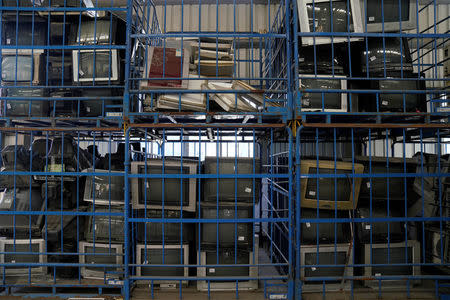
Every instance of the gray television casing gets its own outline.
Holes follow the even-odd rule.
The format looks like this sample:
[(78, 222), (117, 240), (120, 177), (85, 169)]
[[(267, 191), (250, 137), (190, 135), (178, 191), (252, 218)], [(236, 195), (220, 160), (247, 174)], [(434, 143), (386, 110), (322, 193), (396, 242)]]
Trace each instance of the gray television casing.
[[(179, 245), (181, 244), (175, 244), (169, 245), (165, 244), (164, 249), (177, 249), (183, 248), (184, 261), (184, 265), (189, 265), (189, 245), (187, 244)], [(163, 246), (162, 244), (154, 245), (148, 245), (138, 244), (136, 247), (136, 260), (139, 265), (142, 259), (141, 254), (141, 250), (145, 248), (148, 249), (163, 249)], [(168, 278), (165, 278), (160, 280), (153, 280), (153, 283), (163, 285), (168, 285), (179, 284), (181, 280), (176, 280)], [(142, 276), (142, 266), (136, 266), (136, 276), (138, 277)], [(189, 277), (189, 268), (184, 266), (184, 277)], [(182, 284), (186, 286), (189, 284), (188, 280), (182, 280)], [(139, 283), (145, 282), (146, 283), (151, 283), (151, 280), (139, 280)]]
[[(421, 247), (419, 242), (415, 240), (408, 240), (404, 242), (394, 243), (389, 243), (389, 248), (404, 248), (407, 242), (407, 246), (411, 248), (413, 252), (412, 254), (413, 262), (407, 262), (411, 264), (416, 264), (420, 263), (421, 252), (420, 247)], [(371, 259), (370, 255), (371, 249), (376, 248), (388, 248), (387, 242), (382, 244), (364, 244), (364, 265), (371, 265)], [(406, 285), (406, 280), (382, 280), (381, 284), (383, 288), (404, 288)], [(365, 286), (377, 289), (379, 288), (379, 280), (365, 280)], [(412, 267), (413, 269), (413, 274), (404, 274), (404, 276), (417, 276), (421, 275), (421, 267), (417, 265)], [(373, 277), (372, 272), (372, 266), (365, 266), (364, 269), (364, 275), (366, 278)], [(420, 283), (420, 280), (415, 279), (410, 281), (412, 284), (416, 284)], [(375, 277), (382, 276), (377, 274)]]
[[(7, 276), (28, 276), (30, 269), (31, 271), (31, 276), (38, 276), (43, 275), (47, 273), (47, 266), (40, 266), (36, 268), (30, 268), (25, 267), (20, 269), (12, 269), (8, 270), (7, 267), (2, 267), (2, 272)], [(4, 253), (6, 244), (30, 244), (30, 239), (0, 239), (0, 252)], [(39, 243), (39, 252), (44, 254), (45, 250), (45, 239), (32, 239), (32, 243)], [(47, 256), (39, 253), (39, 263), (43, 264), (47, 262)], [(0, 254), (0, 264), (9, 263), (11, 262), (5, 262), (5, 254)]]
[[(139, 191), (139, 178), (131, 178), (131, 191), (132, 205), (133, 209), (162, 209), (162, 205), (140, 204), (139, 201), (140, 194)], [(197, 178), (189, 178), (189, 202), (188, 206), (183, 206), (183, 211), (196, 212), (197, 188)], [(131, 162), (131, 174), (139, 174), (139, 166), (144, 166), (147, 162), (147, 168), (152, 168), (150, 167), (155, 166), (162, 167), (162, 160), (158, 159), (151, 159), (144, 162)], [(189, 174), (197, 174), (198, 167), (197, 163), (183, 161), (183, 167), (189, 167)], [(164, 166), (181, 166), (181, 161), (164, 160)], [(180, 210), (180, 206), (164, 205), (164, 209), (171, 210)]]
[[(336, 250), (335, 248), (335, 244), (327, 244), (319, 245), (319, 253), (328, 252), (332, 255), (336, 252), (345, 252), (348, 264), (353, 264), (353, 259), (354, 251), (353, 247), (350, 249), (350, 245), (347, 243), (340, 244), (336, 244)], [(328, 291), (351, 290), (351, 281), (345, 281), (342, 283), (326, 283), (325, 289)], [(324, 287), (323, 288), (323, 284), (314, 284), (309, 281), (304, 281), (302, 285), (302, 292), (322, 292)], [(305, 260), (305, 255), (308, 253), (317, 253), (317, 245), (305, 245), (301, 246), (300, 253), (301, 257), (300, 257), (302, 264)], [(353, 267), (346, 267), (344, 271), (343, 276), (348, 277), (353, 277)], [(305, 278), (305, 267), (302, 267), (300, 271), (303, 278)], [(349, 248), (350, 250), (350, 255), (348, 255)]]
[[(91, 279), (117, 279), (121, 276), (118, 275), (114, 276), (105, 276), (105, 273), (100, 271), (95, 271), (89, 270), (84, 266), (80, 269), (81, 277)], [(116, 254), (123, 254), (123, 244), (113, 244), (95, 243), (95, 247), (109, 248), (110, 247), (116, 249)], [(94, 246), (94, 243), (84, 242), (79, 242), (79, 250), (80, 254), (85, 254), (85, 247), (90, 246)], [(119, 267), (118, 267), (116, 271), (121, 272), (123, 269), (120, 267), (123, 263), (123, 259), (122, 255), (116, 255), (116, 262)], [(80, 255), (79, 254), (79, 260), (80, 264), (86, 264), (85, 255)]]
[[(209, 283), (209, 287), (207, 280), (197, 280), (197, 290), (200, 291), (209, 291), (236, 291), (236, 281), (230, 280), (232, 281), (220, 282), (214, 281), (214, 277), (211, 277), (211, 281)], [(203, 278), (207, 277), (206, 266), (206, 251), (201, 251), (198, 257), (198, 265), (202, 265), (206, 267), (197, 267), (197, 277), (201, 277)], [(253, 279), (245, 281), (238, 281), (238, 290), (241, 291), (250, 290), (254, 290), (258, 289), (258, 279)], [(249, 259), (250, 265), (257, 265), (259, 260), (258, 258), (259, 250), (258, 251), (259, 243), (259, 236), (255, 235), (254, 253), (250, 248), (249, 255)], [(249, 278), (257, 278), (259, 273), (258, 266), (250, 266), (249, 269)]]
[[(347, 90), (347, 77), (340, 76), (326, 75), (301, 75), (302, 78), (299, 79), (300, 87), (301, 89), (302, 85), (302, 79), (316, 79), (320, 80), (321, 79), (340, 80), (341, 84), (341, 88), (342, 90)], [(326, 112), (348, 112), (348, 94), (344, 91), (341, 94), (341, 108), (339, 109), (328, 109), (324, 107), (323, 107), (323, 111)], [(322, 110), (322, 108), (305, 108), (301, 107), (301, 111), (306, 111), (304, 112), (313, 111), (317, 111)], [(303, 101), (302, 99), (299, 101)], [(303, 107), (303, 102), (302, 103)]]

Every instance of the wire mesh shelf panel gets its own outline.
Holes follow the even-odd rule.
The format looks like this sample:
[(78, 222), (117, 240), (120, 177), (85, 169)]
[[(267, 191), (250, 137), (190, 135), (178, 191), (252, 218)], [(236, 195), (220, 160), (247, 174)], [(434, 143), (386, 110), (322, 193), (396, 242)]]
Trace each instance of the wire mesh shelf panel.
[(179, 3), (160, 1), (155, 1), (154, 9), (160, 27), (152, 32), (131, 34), (136, 41), (136, 56), (143, 59), (131, 61), (130, 94), (130, 120), (155, 120), (159, 122), (200, 122), (215, 120), (226, 122), (231, 119), (220, 115), (232, 116), (241, 123), (261, 122), (263, 118), (287, 118), (289, 109), (289, 91), (290, 85), (288, 73), (291, 63), (288, 58), (290, 47), (287, 47), (289, 36), (285, 2), (261, 1), (254, 2), (210, 1), (202, 2), (190, 1)]
[(434, 123), (447, 122), (448, 113), (448, 44), (449, 36), (448, 3), (436, 1), (369, 1), (364, 0), (320, 1), (299, 0), (294, 2), (293, 19), (295, 36), (293, 54), (295, 68), (294, 83), (296, 114), (308, 120), (323, 122), (349, 122)]
[(1, 6), (2, 79), (1, 88), (1, 118), (4, 123), (16, 124), (25, 119), (37, 126), (47, 126), (55, 123), (74, 126), (81, 124), (95, 124), (99, 119), (117, 123), (122, 119), (125, 84), (127, 80), (127, 61), (128, 29), (131, 33), (136, 29), (126, 25), (128, 16), (137, 18), (141, 4), (137, 2), (128, 7), (128, 1), (93, 1), (87, 0), (55, 1), (15, 1), (3, 0)]
[(284, 135), (285, 128), (272, 129), (268, 125), (265, 129), (245, 128), (150, 128), (131, 129), (126, 141), (141, 146), (141, 155), (131, 162), (129, 171), (131, 214), (130, 222), (132, 247), (130, 259), (131, 275), (130, 280), (153, 296), (156, 290), (168, 288), (176, 289), (180, 296), (193, 290), (201, 292), (208, 296), (220, 291), (226, 291), (238, 294), (247, 291), (258, 291), (261, 297), (274, 291), (288, 297), (288, 281), (292, 266), (292, 211), (288, 209), (292, 203), (292, 156), (288, 150), (292, 148), (292, 142), (283, 141), (287, 149), (281, 153), (273, 146), (281, 131)]
[(363, 125), (352, 128), (343, 125), (330, 128), (306, 126), (298, 130), (296, 140), (297, 147), (296, 158), (297, 173), (296, 178), (296, 259), (297, 297), (307, 299), (315, 294), (331, 297), (337, 292), (345, 291), (358, 299), (369, 294), (381, 297), (392, 294), (401, 297), (408, 295), (424, 295), (425, 299), (435, 299), (443, 289), (439, 287), (450, 279), (448, 239), (448, 226), (449, 222), (447, 189), (449, 174), (448, 128), (430, 127), (386, 126)]

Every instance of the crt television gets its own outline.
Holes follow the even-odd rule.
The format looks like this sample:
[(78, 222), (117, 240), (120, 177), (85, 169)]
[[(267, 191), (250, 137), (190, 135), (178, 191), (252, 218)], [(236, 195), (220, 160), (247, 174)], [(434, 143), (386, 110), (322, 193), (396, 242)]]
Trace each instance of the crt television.
[(261, 179), (257, 177), (251, 178), (220, 178), (220, 176), (225, 174), (230, 175), (238, 174), (239, 175), (246, 174), (252, 176), (256, 175), (260, 173), (260, 160), (253, 158), (237, 158), (231, 157), (227, 158), (223, 157), (206, 157), (204, 163), (204, 174), (219, 176), (216, 178), (207, 178), (203, 180), (204, 201), (209, 202), (238, 202), (255, 203), (259, 202), (259, 195), (261, 187)]
[[(301, 167), (300, 171), (302, 175), (308, 175), (313, 177), (301, 179), (301, 206), (307, 208), (316, 208), (333, 210), (336, 208), (339, 210), (350, 210), (356, 208), (358, 202), (361, 183), (361, 178), (356, 177), (352, 178), (352, 173), (357, 174), (363, 173), (364, 165), (357, 163), (354, 164), (346, 162), (337, 162), (324, 160), (305, 160), (301, 162)], [(319, 176), (315, 178), (312, 176)]]
[(5, 264), (26, 264), (26, 266), (8, 266), (2, 267), (2, 273), (8, 276), (14, 276), (27, 277), (28, 275), (35, 276), (43, 275), (47, 273), (47, 266), (38, 265), (47, 263), (47, 256), (41, 253), (45, 253), (45, 243), (44, 239), (0, 239), (0, 263)]
[[(362, 222), (357, 222), (355, 225), (359, 241), (363, 243), (370, 243), (372, 237), (372, 242), (378, 242), (382, 243), (391, 242), (400, 242), (405, 240), (405, 228), (406, 224), (403, 222), (371, 222), (369, 220)], [(372, 218), (387, 218), (387, 207), (385, 207), (380, 203), (372, 207)], [(370, 208), (366, 207), (359, 207), (356, 214), (359, 219), (370, 219)], [(404, 217), (404, 213), (402, 214), (402, 209), (394, 207), (391, 203), (391, 208), (389, 214), (389, 218)]]
[[(212, 250), (200, 251), (198, 259), (198, 264), (202, 266), (197, 268), (197, 277), (209, 277), (212, 281), (209, 282), (201, 280), (197, 281), (197, 290), (202, 291), (235, 291), (237, 287), (240, 290), (256, 290), (258, 287), (258, 280), (253, 278), (258, 277), (258, 239), (255, 235), (255, 242), (254, 253), (252, 250), (238, 249), (236, 252), (235, 249), (222, 248), (217, 250)], [(218, 281), (214, 280), (214, 277), (228, 278), (232, 279), (236, 277), (249, 277), (253, 279), (242, 280), (238, 282), (238, 286), (236, 286), (236, 280)], [(229, 265), (224, 267), (216, 266), (218, 265)], [(208, 267), (208, 265), (213, 265), (215, 266)]]
[[(345, 91), (347, 88), (347, 79), (337, 77), (330, 79), (331, 75), (320, 75), (308, 77), (308, 76), (301, 75), (299, 81), (301, 90), (303, 90), (301, 100), (301, 111), (315, 111), (336, 112), (347, 112), (348, 108), (347, 98), (347, 94)], [(327, 90), (341, 90), (341, 92), (331, 92), (329, 93), (320, 91), (326, 91)], [(316, 91), (308, 91), (306, 90), (318, 90)]]
[(82, 172), (96, 173), (101, 175), (87, 175), (86, 178), (84, 194), (84, 201), (95, 203), (95, 205), (120, 206), (124, 206), (124, 176), (123, 172), (97, 169), (87, 169)]
[(15, 52), (2, 52), (2, 81), (7, 84), (9, 83), (22, 82), (24, 83), (20, 85), (37, 85), (43, 82), (45, 67), (44, 60), (44, 56), (38, 50), (34, 50), (32, 55), (30, 51), (21, 51), (17, 54)]
[[(189, 265), (189, 244), (173, 245), (165, 244), (164, 246), (161, 244), (144, 245), (138, 244), (136, 247), (137, 254), (136, 255), (138, 265), (136, 268), (136, 276), (148, 278), (150, 277), (165, 278), (164, 280), (154, 280), (153, 283), (160, 284), (160, 287), (167, 285), (179, 284), (179, 280), (170, 279), (170, 277), (189, 277), (189, 268), (183, 265)], [(166, 265), (164, 264), (173, 265), (179, 265), (181, 266), (153, 267), (150, 265)], [(182, 284), (187, 285), (189, 281), (183, 281)], [(144, 279), (146, 281), (150, 281), (145, 279)]]
[(175, 175), (179, 174), (188, 175), (192, 175), (197, 174), (198, 164), (194, 162), (154, 159), (143, 162), (132, 162), (131, 167), (131, 173), (150, 177), (136, 177), (131, 179), (133, 209), (159, 209), (163, 207), (166, 209), (180, 210), (181, 208), (186, 211), (194, 212), (196, 208), (196, 182), (196, 178), (162, 178), (166, 175)]
[[(235, 223), (221, 223), (222, 220), (230, 219), (249, 219), (253, 218), (253, 206), (237, 206), (237, 211), (234, 204), (229, 205), (220, 205), (218, 209), (216, 205), (201, 205), (201, 219), (217, 219), (219, 222), (207, 223), (202, 223), (201, 228), (201, 244), (205, 246), (230, 247), (247, 247), (252, 245), (253, 241), (253, 223), (242, 223), (238, 221)], [(217, 234), (217, 227), (219, 232)]]
[(398, 76), (402, 70), (404, 74), (413, 72), (413, 65), (408, 41), (406, 38), (388, 37), (383, 38), (373, 37), (369, 37), (367, 40), (367, 49), (366, 47), (366, 43), (363, 43), (361, 52), (360, 61), (357, 65), (361, 66), (361, 72), (371, 77), (379, 76), (384, 77), (385, 71), (387, 76)]
[[(136, 227), (137, 232), (136, 237), (137, 241), (145, 244), (148, 243), (162, 243), (163, 241), (166, 243), (175, 243), (179, 244), (181, 240), (185, 242), (193, 240), (194, 235), (193, 224), (188, 223), (186, 222), (182, 224), (178, 222), (171, 223), (170, 220), (162, 221), (163, 211), (160, 209), (150, 209), (145, 211), (141, 209), (136, 212), (137, 217), (151, 219), (161, 219), (161, 221), (147, 222), (137, 222)], [(180, 221), (176, 219), (181, 219), (181, 210), (164, 210), (164, 219), (175, 219), (174, 221)], [(183, 212), (183, 219), (190, 218), (194, 214), (190, 214), (187, 212)]]
[(72, 50), (73, 82), (82, 84), (84, 83), (91, 84), (94, 82), (115, 82), (119, 81), (120, 71), (120, 59), (118, 53), (118, 49), (99, 49), (95, 50)]
[(346, 290), (350, 289), (351, 285), (349, 281), (342, 283), (342, 277), (353, 277), (353, 267), (349, 266), (353, 264), (353, 245), (346, 243), (342, 244), (331, 244), (300, 246), (300, 259), (303, 266), (301, 269), (301, 275), (305, 280), (302, 286), (302, 291), (314, 291), (321, 292), (323, 288), (323, 281), (319, 280), (309, 280), (307, 279), (322, 278), (330, 279), (325, 281), (327, 291), (338, 290), (342, 289)]
[(344, 75), (347, 70), (348, 62), (348, 48), (343, 44), (339, 44), (340, 46), (330, 45), (304, 46), (299, 48), (298, 53), (299, 74), (325, 74)]
[[(426, 89), (425, 80), (419, 78), (413, 75), (411, 78), (389, 78), (370, 82), (371, 87), (374, 91), (374, 93), (368, 95), (368, 101), (363, 101), (366, 105), (365, 110), (371, 112), (378, 112), (427, 112), (426, 93)], [(399, 93), (390, 93), (386, 91), (402, 91)]]
[[(89, 266), (81, 267), (81, 275), (83, 278), (100, 279), (116, 279), (120, 278), (123, 271), (123, 244), (96, 243), (80, 242), (79, 247), (80, 254), (79, 259), (79, 264), (88, 264)], [(98, 266), (100, 265), (109, 265), (107, 266)]]
[(416, 0), (385, 0), (381, 1), (375, 0), (360, 0), (361, 2), (362, 16), (365, 21), (365, 25), (367, 26), (367, 32), (395, 32), (409, 30), (417, 29), (417, 19)]
[[(367, 177), (363, 178), (362, 180), (359, 199), (367, 202), (371, 196), (373, 200), (382, 201), (389, 199), (391, 201), (405, 201), (405, 186), (408, 197), (413, 194), (412, 186), (414, 178), (408, 177), (407, 175), (401, 176), (396, 174), (405, 173), (415, 173), (416, 171), (417, 162), (413, 159), (403, 158), (367, 156), (358, 156), (354, 158), (356, 162), (364, 165), (364, 173)], [(377, 177), (381, 174), (387, 174), (382, 177)]]
[(88, 99), (84, 100), (80, 100), (81, 105), (80, 112), (81, 117), (113, 117), (122, 116), (121, 109), (121, 100), (114, 100), (113, 97), (121, 97), (121, 94), (117, 90), (100, 88), (100, 89), (95, 88), (91, 89), (82, 89), (81, 96)]
[(342, 33), (363, 32), (360, 3), (359, 0), (297, 0), (298, 15), (300, 27), (300, 32), (310, 33), (328, 33), (333, 32), (337, 34), (333, 38), (329, 37), (318, 36), (314, 37), (310, 36), (301, 36), (302, 45), (313, 45), (339, 43), (356, 40), (360, 38), (348, 38), (344, 36), (339, 36), (338, 33)]
[(8, 16), (2, 23), (2, 44), (8, 46), (43, 46), (47, 45), (47, 31), (48, 26), (47, 21), (36, 16), (17, 15), (19, 16), (10, 17)]
[(99, 241), (110, 242), (108, 241), (117, 242), (123, 242), (125, 234), (124, 230), (125, 226), (124, 221), (124, 217), (115, 215), (107, 215), (110, 213), (123, 213), (123, 209), (115, 209), (111, 208), (111, 212), (107, 207), (105, 208), (95, 209), (95, 213), (102, 213), (102, 215), (98, 214), (94, 216), (90, 216), (86, 229), (85, 237), (87, 241)]
[[(450, 233), (445, 232), (445, 226), (442, 231), (442, 233), (439, 227), (434, 228), (427, 228), (426, 234), (427, 246), (428, 251), (427, 252), (427, 262), (440, 265), (449, 264), (450, 262)], [(447, 272), (449, 272), (450, 266), (441, 266), (447, 269)]]
[(3, 108), (6, 116), (19, 117), (48, 117), (49, 113), (49, 102), (47, 101), (31, 100), (32, 98), (37, 97), (45, 97), (47, 92), (43, 89), (39, 89), (33, 88), (29, 89), (25, 88), (6, 88), (2, 90), (2, 95), (5, 91), (5, 96), (10, 97), (20, 97), (24, 99), (20, 100), (12, 100), (5, 99)]
[[(412, 264), (419, 264), (421, 261), (421, 257), (420, 250), (421, 246), (419, 242), (415, 240), (408, 240), (406, 241), (397, 243), (367, 244), (364, 245), (364, 264), (367, 265), (364, 269), (364, 276), (367, 278), (371, 277), (390, 276), (399, 276), (405, 278), (408, 276), (420, 276), (421, 274), (420, 266)], [(398, 280), (382, 279), (382, 286), (393, 285), (406, 285), (406, 280)], [(379, 284), (379, 280), (367, 280), (365, 282), (366, 286), (378, 288)], [(417, 283), (421, 280), (413, 279), (411, 283)], [(389, 266), (391, 264), (394, 266)]]
[(91, 44), (115, 44), (116, 40), (115, 39), (117, 28), (117, 18), (112, 18), (110, 19), (101, 19), (92, 21), (84, 22), (80, 22), (77, 34), (76, 44), (86, 45)]
[[(45, 202), (40, 193), (39, 189), (32, 188), (26, 187), (27, 188), (5, 189), (0, 192), (0, 211), (31, 212), (42, 211), (45, 207)], [(41, 226), (43, 219), (41, 215), (31, 215), (19, 214), (14, 217), (12, 213), (11, 215), (3, 215), (0, 219), (0, 232), (1, 236), (13, 237), (26, 239), (32, 237), (40, 237)]]
[[(351, 223), (347, 222), (343, 223), (337, 222), (336, 218), (349, 218), (348, 212), (338, 211), (335, 215), (335, 211), (327, 210), (321, 210), (317, 211), (317, 209), (301, 208), (301, 215), (302, 220), (301, 229), (301, 243), (309, 245), (337, 243), (346, 243), (350, 242), (351, 238), (350, 234), (351, 230)], [(326, 222), (313, 222), (315, 221), (319, 221), (319, 219), (330, 219)], [(306, 219), (312, 219), (312, 221), (302, 221)]]

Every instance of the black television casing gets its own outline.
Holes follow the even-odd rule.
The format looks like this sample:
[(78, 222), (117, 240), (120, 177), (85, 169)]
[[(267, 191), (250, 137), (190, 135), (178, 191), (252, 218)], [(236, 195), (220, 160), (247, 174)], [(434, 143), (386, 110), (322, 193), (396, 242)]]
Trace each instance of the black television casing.
[[(338, 243), (348, 243), (351, 238), (350, 234), (351, 230), (351, 226), (349, 222), (345, 223), (335, 222), (331, 219), (330, 223), (317, 223), (309, 222), (301, 224), (301, 243), (304, 244), (323, 244), (321, 243), (330, 244), (335, 242)], [(349, 218), (348, 212), (338, 211), (336, 216), (334, 210), (319, 210), (319, 216), (316, 209), (302, 208), (301, 211), (301, 215), (302, 219), (316, 219), (319, 217), (321, 219)], [(317, 235), (317, 230), (319, 231), (319, 235)]]
[[(218, 209), (218, 216), (217, 213), (217, 206), (213, 204), (209, 205), (202, 204), (201, 209), (201, 219), (219, 219), (219, 223), (201, 223), (201, 230), (200, 241), (203, 247), (215, 248), (216, 247), (234, 247), (235, 245), (240, 248), (250, 248), (253, 244), (253, 223), (243, 223), (239, 222), (235, 223), (220, 223), (220, 220), (233, 219), (252, 219), (254, 206), (242, 205), (237, 205), (237, 213), (233, 202), (225, 205), (221, 204)], [(219, 231), (218, 234), (218, 242), (217, 239), (217, 226)]]
[[(261, 179), (256, 177), (254, 178), (224, 178), (208, 178), (203, 180), (204, 201), (207, 202), (232, 202), (254, 203), (258, 203), (259, 201), (261, 185)], [(217, 157), (206, 157), (204, 163), (204, 173), (213, 175), (230, 174), (244, 174), (255, 175), (260, 173), (260, 160), (251, 158), (226, 158), (222, 157), (218, 159), (219, 167), (219, 173), (217, 170)], [(217, 184), (219, 189), (218, 200), (217, 197)], [(237, 169), (235, 169), (235, 162), (237, 162)], [(253, 171), (253, 163), (254, 165), (255, 171)]]

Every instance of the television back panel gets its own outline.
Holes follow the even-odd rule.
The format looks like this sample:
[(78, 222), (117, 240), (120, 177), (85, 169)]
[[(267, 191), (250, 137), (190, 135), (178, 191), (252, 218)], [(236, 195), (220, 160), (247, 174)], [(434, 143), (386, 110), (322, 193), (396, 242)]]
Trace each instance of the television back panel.
[[(354, 164), (354, 170), (352, 163), (342, 162), (336, 162), (323, 160), (302, 160), (300, 174), (318, 175), (318, 179), (313, 177), (301, 179), (301, 206), (305, 208), (316, 208), (334, 210), (335, 208), (339, 210), (349, 210), (356, 208), (359, 197), (359, 193), (361, 184), (361, 178), (356, 177), (352, 180), (351, 176), (353, 172), (360, 175), (363, 172), (364, 166), (357, 163)], [(328, 175), (339, 175), (334, 178)]]
[(450, 235), (444, 226), (441, 233), (440, 227), (428, 227), (425, 232), (426, 240), (427, 255), (426, 257), (427, 263), (437, 264), (437, 267), (447, 273), (450, 273), (450, 267), (445, 264), (450, 264)]
[[(47, 45), (47, 33), (48, 24), (46, 20), (37, 16), (32, 17), (25, 15), (19, 14), (16, 16), (8, 16), (2, 23), (2, 44), (8, 46), (30, 46), (32, 45), (38, 47)], [(13, 6), (17, 6), (15, 2)]]
[[(27, 264), (27, 266), (18, 266), (16, 267), (12, 266), (2, 267), (2, 273), (8, 276), (13, 276), (28, 277), (29, 273), (32, 276), (40, 276), (47, 273), (47, 267), (37, 265), (46, 263), (47, 261), (46, 255), (40, 254), (46, 252), (45, 247), (45, 241), (42, 239), (26, 239), (4, 239), (0, 240), (0, 252), (4, 253), (6, 254), (0, 254), (0, 263), (5, 264), (9, 264), (20, 263)], [(33, 264), (38, 264), (35, 266), (31, 265)]]
[[(175, 223), (141, 222), (136, 223), (137, 231), (136, 238), (139, 242), (156, 244), (164, 242), (167, 243), (175, 243), (179, 244), (181, 240), (185, 242), (194, 240), (194, 233), (193, 224), (187, 223)], [(140, 209), (136, 214), (138, 218), (143, 218), (158, 219), (162, 218), (162, 210), (153, 209), (151, 210), (147, 210), (147, 215), (145, 214), (145, 210)], [(164, 217), (167, 219), (181, 219), (181, 212), (178, 210), (164, 210)], [(183, 212), (183, 219), (192, 217), (192, 215), (187, 212)]]
[[(405, 278), (407, 276), (420, 276), (421, 274), (420, 266), (414, 265), (421, 263), (421, 246), (419, 242), (415, 240), (408, 240), (400, 243), (366, 244), (364, 246), (364, 264), (369, 265), (364, 268), (364, 276), (368, 278), (370, 277), (374, 278), (382, 276), (401, 276)], [(406, 286), (406, 280), (382, 280), (382, 285)], [(378, 288), (379, 284), (378, 280), (368, 280), (364, 282), (368, 287)], [(417, 283), (421, 281), (417, 279), (414, 279), (410, 282)], [(392, 266), (384, 266), (384, 265), (394, 264)]]
[[(80, 242), (79, 245), (80, 252), (79, 259), (80, 264), (90, 264), (90, 266), (81, 267), (81, 275), (83, 278), (100, 279), (119, 279), (123, 274), (123, 244), (96, 243)], [(98, 266), (100, 265), (109, 265), (107, 266)]]
[(361, 52), (360, 61), (357, 65), (361, 66), (361, 70), (362, 74), (372, 77), (384, 77), (384, 70), (386, 72), (387, 77), (395, 77), (401, 74), (401, 70), (405, 74), (409, 74), (413, 72), (413, 67), (411, 55), (407, 38), (388, 37), (384, 38), (370, 37), (368, 39), (367, 49), (365, 43), (361, 44)]
[[(252, 219), (254, 207), (252, 206), (237, 206), (237, 211), (234, 204), (230, 204), (226, 205), (220, 205), (218, 209), (216, 205), (201, 205), (201, 219), (219, 219), (218, 223), (203, 223), (201, 226), (201, 239), (200, 241), (203, 247), (218, 247), (222, 248), (227, 247), (234, 247), (235, 245), (239, 248), (248, 248), (252, 246), (253, 240), (253, 223), (220, 223), (221, 220), (230, 219)], [(217, 233), (217, 227), (219, 232)]]
[(346, 265), (353, 264), (353, 256), (354, 250), (351, 244), (343, 243), (345, 244), (331, 244), (304, 246), (301, 246), (300, 250), (301, 260), (301, 275), (304, 279), (302, 287), (302, 292), (321, 292), (324, 288), (323, 281), (319, 280), (317, 281), (309, 280), (307, 279), (322, 278), (327, 278), (325, 288), (327, 291), (338, 290), (342, 289), (347, 290), (351, 288), (351, 283), (347, 281), (343, 281), (342, 277), (353, 277), (353, 267), (349, 267)]
[[(258, 203), (261, 186), (261, 178), (238, 178), (234, 179), (230, 178), (208, 178), (203, 180), (204, 201), (209, 202), (233, 202)], [(204, 163), (204, 173), (212, 175), (232, 174), (247, 174), (251, 176), (260, 173), (260, 160), (251, 158), (226, 158), (206, 157)]]
[[(163, 280), (154, 280), (153, 283), (160, 284), (178, 284), (180, 280), (171, 280), (170, 277), (189, 277), (189, 268), (181, 266), (155, 267), (151, 267), (151, 265), (189, 265), (189, 245), (185, 244), (181, 245), (177, 244), (171, 245), (165, 244), (164, 246), (156, 244), (154, 245), (143, 245), (137, 244), (137, 263), (142, 265), (141, 266), (136, 267), (136, 276), (141, 277), (149, 277), (166, 278)], [(187, 285), (188, 281), (182, 281), (183, 284)], [(143, 281), (137, 281), (140, 283)]]
[(307, 244), (307, 245), (320, 244), (338, 243), (346, 243), (350, 242), (350, 234), (351, 230), (350, 223), (343, 223), (333, 222), (333, 218), (348, 218), (349, 216), (347, 212), (338, 211), (336, 216), (334, 211), (328, 210), (320, 210), (319, 212), (315, 209), (301, 208), (301, 215), (302, 219), (330, 219), (329, 223), (316, 223), (310, 222), (301, 224), (301, 241), (302, 245)]
[(173, 210), (180, 210), (181, 205), (183, 210), (193, 212), (196, 210), (197, 189), (196, 178), (164, 178), (165, 175), (181, 174), (186, 175), (192, 175), (197, 174), (198, 168), (198, 164), (193, 162), (179, 161), (169, 160), (165, 160), (163, 165), (163, 161), (158, 159), (152, 159), (145, 162), (132, 162), (131, 169), (132, 174), (145, 174), (155, 176), (146, 178), (131, 178), (132, 194), (132, 201), (133, 209), (161, 209), (164, 205), (164, 209)]

